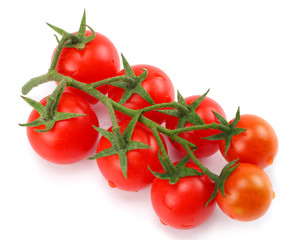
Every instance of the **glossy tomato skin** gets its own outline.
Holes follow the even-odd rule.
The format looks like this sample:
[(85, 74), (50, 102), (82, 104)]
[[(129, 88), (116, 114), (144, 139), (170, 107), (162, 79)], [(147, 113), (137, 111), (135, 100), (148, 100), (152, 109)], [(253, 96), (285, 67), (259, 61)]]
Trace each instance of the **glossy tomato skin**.
[(225, 183), (225, 197), (223, 197), (221, 193), (218, 193), (216, 199), (217, 203), (224, 213), (233, 219), (240, 221), (251, 221), (257, 219), (261, 217), (266, 213), (270, 206), (274, 195), (273, 188), (270, 180), (267, 174), (260, 168), (252, 164), (246, 163), (240, 163), (236, 170), (229, 176)]
[[(143, 68), (148, 71), (148, 75), (146, 79), (142, 83), (143, 88), (147, 91), (156, 104), (170, 102), (174, 101), (175, 97), (174, 87), (170, 79), (165, 72), (158, 68), (151, 65), (141, 64), (132, 66), (132, 68), (136, 76), (138, 76), (144, 73)], [(137, 94), (133, 94), (123, 105), (129, 108), (134, 109), (141, 109), (152, 105)], [(110, 86), (108, 94), (108, 97), (112, 99), (117, 102), (120, 100), (125, 90), (114, 86)], [(165, 120), (166, 115), (155, 111), (151, 111), (143, 114), (144, 116), (160, 124)], [(116, 114), (120, 121), (129, 119), (128, 116), (116, 111)], [(124, 75), (124, 69), (117, 74), (120, 75)]]
[[(96, 36), (91, 42), (87, 43), (84, 49), (80, 50), (73, 48), (63, 48), (56, 69), (61, 74), (74, 78), (74, 79), (84, 83), (90, 83), (105, 79), (114, 76), (119, 72), (120, 68), (120, 59), (117, 51), (113, 43), (105, 36), (101, 34), (96, 32)], [(97, 99), (96, 99), (85, 93), (77, 89), (67, 87), (66, 91), (70, 92), (75, 93), (79, 95), (92, 104), (97, 103)], [(108, 90), (108, 85), (105, 85), (98, 88), (102, 93), (106, 94)], [(92, 35), (91, 31), (86, 30), (85, 35), (87, 36)]]
[[(220, 133), (219, 130), (210, 129), (208, 130), (201, 130), (191, 131), (179, 134), (179, 136), (191, 142), (197, 146), (197, 148), (194, 152), (194, 155), (199, 159), (204, 158), (210, 156), (219, 150), (219, 140), (214, 141), (202, 139), (200, 139), (206, 137)], [(209, 97), (205, 97), (196, 110), (196, 112), (203, 120), (207, 124), (218, 122), (215, 116), (212, 111), (214, 111), (226, 118), (225, 112), (218, 103)], [(174, 117), (169, 117), (166, 121), (166, 127), (169, 129), (176, 129), (178, 122), (178, 118)], [(186, 154), (185, 149), (179, 143), (175, 142), (172, 143), (174, 147), (179, 153)], [(184, 98), (188, 106), (195, 101), (200, 95), (189, 96), (190, 97)], [(185, 125), (186, 128), (194, 125), (188, 122)]]
[(220, 150), (225, 159), (230, 162), (236, 159), (239, 159), (239, 162), (245, 162), (254, 164), (262, 168), (264, 168), (272, 164), (278, 150), (278, 140), (275, 132), (271, 125), (263, 119), (257, 116), (248, 114), (243, 114), (245, 115), (241, 115), (240, 121), (238, 122), (237, 127), (244, 128), (246, 129), (246, 131), (238, 135), (233, 136), (230, 147), (226, 156), (225, 153), (225, 145), (224, 141), (220, 141)]
[[(105, 178), (108, 182), (111, 187), (116, 187), (121, 190), (130, 191), (138, 191), (150, 185), (153, 181), (155, 177), (148, 168), (148, 166), (154, 171), (160, 171), (162, 168), (158, 158), (158, 152), (160, 150), (156, 141), (153, 134), (149, 128), (138, 122), (133, 132), (131, 140), (134, 141), (139, 141), (149, 145), (152, 149), (140, 149), (132, 150), (127, 153), (127, 178), (126, 180), (121, 169), (118, 155), (114, 155), (106, 157), (98, 158), (97, 163), (100, 171)], [(110, 148), (113, 145), (104, 137), (102, 137), (99, 142), (97, 148), (97, 153), (103, 150)], [(119, 123), (122, 134), (129, 122), (129, 121), (124, 121)], [(112, 127), (108, 130), (112, 132)]]
[[(33, 127), (27, 127), (27, 135), (30, 143), (35, 152), (43, 158), (51, 162), (59, 164), (69, 164), (77, 162), (87, 157), (97, 141), (98, 133), (91, 125), (99, 126), (97, 117), (95, 113), (87, 102), (78, 96), (70, 93), (62, 93), (57, 110), (59, 112), (68, 112), (85, 114), (87, 115), (56, 122), (53, 128), (47, 132), (37, 132), (33, 129), (45, 129), (45, 126)], [(41, 115), (34, 109), (29, 116), (28, 123), (36, 119)], [(46, 97), (40, 101), (41, 104), (46, 105)]]
[[(170, 184), (168, 180), (164, 180), (157, 178), (153, 182), (151, 190), (151, 199), (153, 208), (162, 223), (177, 229), (191, 229), (197, 227), (206, 221), (213, 214), (215, 207), (215, 202), (214, 198), (205, 208), (205, 206), (215, 188), (214, 183), (209, 179), (207, 175), (201, 176), (191, 176), (178, 179), (180, 180), (175, 184)], [(188, 162), (186, 166), (200, 171), (198, 167), (194, 163)]]

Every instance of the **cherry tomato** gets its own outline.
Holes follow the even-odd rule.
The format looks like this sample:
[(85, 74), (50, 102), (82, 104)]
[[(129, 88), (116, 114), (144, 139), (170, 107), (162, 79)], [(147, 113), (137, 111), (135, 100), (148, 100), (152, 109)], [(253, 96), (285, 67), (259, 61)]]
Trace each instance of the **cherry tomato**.
[(259, 218), (264, 215), (269, 208), (271, 204), (272, 200), (274, 196), (273, 188), (270, 180), (267, 174), (260, 168), (252, 164), (246, 163), (240, 163), (240, 164), (233, 173), (229, 176), (225, 182), (225, 197), (223, 197), (221, 193), (218, 193), (216, 199), (218, 204), (224, 213), (233, 219), (241, 221), (251, 221)]
[[(120, 162), (118, 155), (113, 155), (96, 159), (100, 171), (104, 177), (108, 180), (109, 185), (125, 191), (138, 191), (150, 185), (155, 178), (148, 168), (148, 166), (154, 171), (159, 172), (162, 168), (158, 158), (158, 153), (160, 150), (151, 130), (141, 123), (137, 123), (133, 132), (131, 139), (131, 141), (137, 141), (142, 142), (150, 146), (152, 149), (138, 149), (132, 150), (127, 153), (127, 179), (125, 178), (121, 169)], [(111, 147), (112, 145), (109, 140), (104, 137), (102, 137), (99, 142), (97, 148), (97, 153)], [(129, 122), (129, 121), (124, 121), (119, 123), (122, 134)], [(112, 132), (112, 126), (108, 131)]]
[[(219, 130), (210, 129), (208, 130), (199, 130), (191, 131), (179, 134), (179, 136), (191, 142), (197, 146), (197, 148), (194, 152), (194, 154), (198, 159), (203, 158), (210, 156), (216, 152), (219, 148), (219, 140), (214, 141), (202, 139), (200, 139), (206, 137), (220, 133)], [(209, 124), (211, 123), (218, 122), (215, 116), (212, 111), (214, 111), (226, 118), (225, 114), (223, 110), (220, 105), (209, 97), (205, 97), (198, 107), (195, 112), (201, 117), (205, 124)], [(176, 129), (178, 122), (178, 118), (174, 117), (169, 117), (166, 121), (166, 127), (169, 129)], [(186, 154), (184, 147), (175, 141), (171, 144), (173, 144), (174, 148), (178, 150), (181, 154)], [(200, 95), (188, 96), (190, 97), (184, 98), (188, 106), (197, 99)], [(193, 126), (193, 124), (187, 122), (184, 127), (188, 127)]]
[[(83, 160), (90, 152), (96, 143), (98, 136), (98, 132), (91, 126), (93, 125), (98, 126), (98, 120), (95, 113), (87, 102), (78, 96), (70, 93), (63, 93), (60, 99), (57, 110), (59, 112), (67, 112), (85, 114), (87, 115), (56, 122), (53, 128), (47, 132), (37, 132), (33, 129), (45, 129), (44, 125), (36, 127), (27, 127), (27, 136), (32, 147), (36, 152), (39, 155), (43, 158), (51, 162), (59, 164), (68, 164)], [(34, 109), (29, 116), (28, 123), (40, 117), (40, 114)], [(46, 105), (46, 97), (40, 101), (41, 104)]]
[[(120, 68), (120, 59), (117, 51), (115, 47), (111, 41), (106, 37), (100, 33), (96, 33), (96, 37), (90, 42), (86, 44), (85, 48), (83, 50), (79, 50), (75, 48), (63, 48), (56, 69), (61, 74), (74, 78), (74, 79), (84, 83), (90, 83), (105, 79), (114, 76), (119, 72)], [(67, 87), (66, 91), (74, 93), (81, 96), (90, 103), (93, 104), (97, 103), (97, 99), (96, 99), (85, 93), (77, 89)], [(98, 88), (102, 93), (106, 94), (108, 90), (108, 85), (105, 85)], [(92, 32), (87, 30), (85, 33), (86, 36), (92, 35)]]
[(230, 162), (236, 159), (239, 159), (239, 162), (245, 162), (254, 164), (262, 168), (264, 168), (272, 164), (278, 150), (278, 140), (275, 132), (271, 125), (263, 119), (257, 116), (253, 115), (246, 114), (241, 116), (239, 123), (238, 121), (237, 127), (244, 128), (246, 129), (246, 131), (238, 135), (233, 136), (230, 147), (226, 156), (225, 153), (225, 145), (224, 141), (220, 141), (220, 150), (225, 159)]
[[(212, 214), (215, 208), (215, 202), (214, 198), (205, 208), (205, 206), (215, 188), (214, 183), (209, 179), (207, 175), (201, 176), (192, 176), (180, 178), (176, 184), (170, 184), (168, 180), (164, 180), (157, 178), (153, 182), (151, 190), (151, 199), (154, 210), (163, 224), (179, 229), (189, 229), (197, 227), (206, 221)], [(188, 162), (186, 167), (190, 167), (200, 171), (200, 169), (194, 163)]]
[[(160, 69), (156, 67), (149, 65), (143, 65), (136, 65), (131, 67), (133, 70), (136, 76), (138, 76), (144, 73), (143, 68), (148, 71), (148, 75), (146, 79), (142, 83), (143, 88), (146, 90), (156, 104), (170, 102), (174, 101), (175, 97), (174, 87), (171, 81), (167, 75)], [(122, 105), (135, 110), (140, 109), (147, 107), (151, 105), (138, 94), (134, 94)], [(117, 102), (120, 100), (125, 90), (114, 86), (110, 86), (108, 94), (108, 97), (112, 99)], [(162, 113), (154, 111), (149, 111), (151, 112), (144, 113), (144, 116), (160, 124), (165, 120), (166, 115)], [(116, 114), (119, 120), (126, 120), (130, 118), (128, 116), (116, 111)], [(124, 69), (117, 74), (120, 75), (124, 75)]]

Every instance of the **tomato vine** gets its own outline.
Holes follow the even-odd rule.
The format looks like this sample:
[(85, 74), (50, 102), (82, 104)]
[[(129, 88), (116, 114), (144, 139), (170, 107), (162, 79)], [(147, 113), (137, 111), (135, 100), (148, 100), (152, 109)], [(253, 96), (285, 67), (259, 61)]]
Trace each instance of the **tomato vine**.
[[(222, 115), (215, 111), (212, 112), (217, 122), (206, 123), (196, 111), (198, 107), (206, 97), (209, 92), (209, 90), (200, 96), (190, 104), (187, 104), (180, 92), (177, 92), (177, 101), (158, 103), (157, 105), (148, 92), (142, 85), (150, 72), (146, 69), (142, 69), (144, 72), (137, 76), (125, 57), (121, 54), (124, 70), (124, 74), (118, 76), (114, 76), (90, 83), (81, 82), (70, 76), (66, 76), (58, 72), (56, 69), (61, 54), (64, 48), (75, 48), (81, 50), (85, 49), (87, 44), (94, 40), (95, 36), (95, 31), (86, 25), (86, 17), (84, 12), (78, 33), (69, 33), (61, 29), (50, 24), (47, 24), (60, 35), (61, 39), (57, 37), (58, 45), (55, 51), (50, 67), (46, 73), (40, 76), (30, 79), (22, 88), (22, 94), (27, 95), (33, 88), (50, 81), (55, 81), (58, 85), (53, 92), (48, 98), (45, 106), (27, 97), (22, 98), (33, 107), (40, 115), (39, 119), (20, 125), (28, 127), (47, 126), (43, 130), (35, 129), (35, 131), (46, 132), (51, 130), (57, 122), (68, 119), (81, 117), (83, 114), (66, 112), (62, 113), (57, 111), (58, 104), (65, 88), (70, 87), (81, 91), (95, 98), (104, 104), (108, 110), (112, 124), (111, 132), (93, 125), (95, 130), (108, 140), (112, 146), (97, 153), (88, 159), (97, 159), (117, 155), (119, 156), (120, 165), (124, 178), (128, 179), (128, 160), (127, 156), (128, 152), (139, 149), (148, 149), (152, 147), (142, 142), (131, 140), (133, 132), (138, 122), (150, 129), (157, 143), (159, 150), (158, 155), (158, 159), (164, 171), (162, 172), (155, 171), (148, 167), (152, 174), (159, 179), (168, 180), (170, 184), (177, 184), (181, 178), (193, 176), (208, 176), (213, 182), (215, 186), (213, 190), (205, 204), (205, 208), (217, 195), (219, 191), (225, 197), (225, 182), (238, 166), (237, 159), (226, 164), (219, 175), (215, 174), (202, 164), (195, 154), (197, 146), (190, 141), (180, 136), (180, 134), (193, 131), (214, 129), (219, 131), (217, 134), (202, 138), (207, 140), (214, 141), (221, 140), (225, 142), (224, 147), (224, 153), (228, 151), (233, 137), (246, 131), (246, 129), (237, 126), (240, 119), (240, 108), (237, 109), (234, 120), (229, 123)], [(163, 140), (161, 134), (166, 136), (183, 147), (186, 153), (183, 159), (176, 164), (171, 160)], [(177, 127), (174, 129), (170, 129), (146, 117), (144, 114), (152, 111), (156, 111), (178, 119)], [(114, 86), (125, 90), (121, 98), (118, 103), (98, 90), (98, 88), (106, 85)], [(133, 94), (137, 94), (150, 104), (149, 106), (139, 109), (132, 109), (123, 105)], [(115, 110), (132, 118), (123, 132), (115, 114)], [(85, 32), (87, 27), (91, 30), (92, 35), (85, 37)], [(197, 170), (194, 166), (188, 167), (190, 158), (198, 168)], [(191, 127), (185, 124), (192, 123)]]
[[(84, 48), (86, 43), (92, 41), (95, 37), (85, 38), (83, 34), (77, 34), (68, 33), (61, 29), (49, 24), (54, 30), (62, 36), (59, 42), (52, 62), (48, 72), (41, 76), (33, 78), (22, 87), (22, 93), (25, 95), (35, 87), (46, 82), (53, 81), (59, 83), (53, 94), (58, 97), (53, 101), (58, 102), (60, 98), (60, 94), (55, 93), (59, 91), (63, 91), (64, 86), (69, 86), (80, 90), (94, 97), (107, 106), (114, 127), (118, 129), (116, 117), (113, 110), (117, 110), (133, 118), (134, 122), (139, 121), (151, 129), (159, 145), (161, 152), (159, 158), (166, 171), (166, 175), (162, 174), (154, 173), (157, 178), (169, 179), (172, 184), (176, 183), (180, 177), (205, 174), (212, 179), (217, 187), (209, 201), (215, 197), (218, 189), (223, 189), (223, 174), (227, 177), (233, 171), (230, 167), (231, 163), (227, 164), (220, 176), (216, 175), (207, 168), (197, 159), (193, 153), (193, 149), (195, 150), (196, 146), (190, 142), (178, 136), (179, 133), (196, 130), (207, 129), (216, 129), (222, 132), (216, 136), (210, 137), (208, 139), (224, 139), (228, 150), (231, 137), (246, 130), (235, 126), (239, 117), (239, 108), (236, 114), (236, 120), (229, 125), (224, 121), (222, 116), (214, 112), (220, 123), (205, 124), (199, 116), (195, 113), (195, 109), (191, 106), (186, 106), (179, 92), (178, 94), (178, 102), (155, 104), (147, 92), (141, 87), (141, 83), (147, 76), (148, 72), (146, 71), (138, 77), (136, 77), (125, 57), (122, 55), (125, 71), (125, 75), (114, 77), (88, 84), (80, 82), (70, 77), (62, 75), (55, 70), (62, 48), (67, 47)], [(204, 173), (199, 173), (195, 171), (183, 168), (180, 172), (178, 168), (171, 162), (162, 142), (159, 138), (159, 133), (166, 135), (183, 146), (187, 152), (189, 156), (199, 167)], [(196, 124), (194, 127), (184, 127), (180, 125), (177, 129), (173, 130), (168, 129), (143, 116), (142, 113), (153, 110), (158, 110), (166, 114), (177, 116), (183, 123), (188, 122), (192, 122)], [(130, 89), (125, 95), (122, 101), (117, 103), (97, 90), (96, 88), (106, 84), (113, 84), (121, 88)], [(133, 110), (122, 105), (133, 93), (137, 93), (153, 105), (139, 110)], [(118, 132), (113, 128), (114, 134), (116, 140), (115, 145), (119, 150), (123, 149), (127, 150), (126, 142)], [(35, 125), (48, 125), (48, 119), (42, 117)], [(54, 123), (67, 118), (57, 118), (52, 116), (52, 126), (48, 127), (45, 131), (50, 130)], [(45, 114), (54, 115), (52, 112), (54, 107), (46, 108)], [(85, 13), (81, 25), (80, 30), (85, 31)], [(202, 95), (195, 105), (202, 101), (209, 91)], [(123, 171), (126, 177), (126, 161), (122, 165)], [(23, 126), (34, 126), (32, 122), (27, 124), (20, 124)], [(173, 108), (173, 110), (161, 110), (168, 107)], [(110, 153), (116, 154), (117, 150)], [(27, 97), (25, 101), (30, 102)], [(94, 34), (94, 29), (90, 29)], [(99, 130), (101, 134), (105, 132)], [(69, 115), (73, 113), (64, 113)], [(90, 158), (95, 159), (99, 156), (95, 157)], [(132, 124), (133, 128), (136, 124)]]

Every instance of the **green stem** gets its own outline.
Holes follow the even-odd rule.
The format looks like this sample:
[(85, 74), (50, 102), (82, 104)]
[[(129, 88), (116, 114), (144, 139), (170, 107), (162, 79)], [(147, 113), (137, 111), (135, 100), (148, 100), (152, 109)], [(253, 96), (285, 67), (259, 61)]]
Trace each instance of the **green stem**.
[(209, 178), (215, 182), (217, 182), (219, 178), (219, 176), (212, 172), (201, 163), (196, 157), (191, 150), (189, 146), (186, 145), (184, 146), (186, 151), (192, 160), (199, 166), (203, 173), (207, 175)]
[(116, 146), (119, 149), (125, 149), (126, 145), (126, 143), (120, 131), (120, 127), (115, 116), (114, 108), (113, 107), (110, 101), (106, 101), (106, 103), (105, 104), (109, 112), (110, 117), (112, 122), (112, 132), (113, 130)]
[(23, 86), (21, 90), (22, 94), (25, 95), (29, 93), (34, 87), (38, 86), (43, 83), (44, 83), (55, 80), (53, 79), (48, 75), (50, 74), (45, 74), (34, 78), (33, 78), (24, 85)]
[(123, 81), (127, 79), (128, 78), (124, 75), (120, 76), (118, 76), (110, 78), (109, 78), (99, 81), (89, 84), (92, 86), (90, 87), (96, 88), (101, 86), (107, 84), (118, 81)]
[(115, 116), (114, 108), (113, 107), (110, 101), (106, 101), (106, 104), (105, 104), (109, 112), (110, 117), (112, 122), (113, 127), (119, 127), (117, 120)]
[(61, 81), (60, 83), (52, 93), (48, 98), (47, 96), (47, 103), (45, 109), (45, 116), (46, 120), (50, 120), (53, 119), (54, 116), (58, 106), (60, 98), (66, 85), (66, 81)]
[(59, 42), (54, 54), (51, 64), (50, 69), (49, 67), (49, 72), (55, 70), (61, 53), (64, 46), (67, 41), (70, 40), (73, 44), (77, 44), (77, 43), (81, 42), (81, 37), (78, 36), (78, 35), (71, 33), (67, 33), (69, 34), (64, 34)]
[[(175, 141), (182, 145), (187, 145), (192, 148), (196, 148), (196, 144), (195, 146), (194, 144), (175, 134), (172, 134), (172, 130), (171, 130), (159, 125), (157, 125), (157, 130), (170, 138)], [(148, 126), (146, 123), (146, 121), (143, 121), (144, 124)]]
[(171, 129), (172, 134), (177, 134), (192, 131), (197, 130), (208, 129), (206, 130), (212, 129), (216, 129), (220, 130), (224, 132), (229, 130), (229, 127), (219, 124), (215, 123), (211, 123), (211, 124), (198, 125), (189, 127), (180, 128), (172, 130)]
[(71, 35), (67, 34), (68, 35), (64, 35), (59, 42), (54, 54), (51, 64), (50, 69), (49, 67), (49, 72), (56, 69), (57, 64), (61, 53), (65, 43), (67, 43), (65, 42), (71, 38)]
[(165, 108), (175, 108), (182, 112), (186, 112), (189, 110), (186, 107), (181, 104), (177, 102), (167, 102), (169, 103), (165, 103), (157, 104), (147, 107), (141, 110), (144, 112), (142, 113), (147, 112), (158, 109)]
[(156, 127), (152, 127), (151, 130), (153, 133), (158, 145), (159, 146), (162, 157), (161, 162), (166, 172), (170, 174), (171, 176), (178, 175), (177, 170), (173, 163), (170, 161), (169, 157), (165, 148), (162, 140)]

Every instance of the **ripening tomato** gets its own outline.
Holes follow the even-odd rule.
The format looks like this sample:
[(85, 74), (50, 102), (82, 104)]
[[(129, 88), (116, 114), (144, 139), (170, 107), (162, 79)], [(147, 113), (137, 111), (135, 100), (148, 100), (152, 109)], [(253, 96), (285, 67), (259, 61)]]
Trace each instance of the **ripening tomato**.
[(224, 141), (220, 141), (220, 150), (225, 159), (230, 162), (236, 159), (239, 159), (239, 162), (245, 162), (254, 164), (262, 168), (264, 168), (272, 164), (278, 150), (278, 140), (275, 132), (271, 125), (263, 119), (254, 115), (246, 114), (242, 115), (236, 127), (245, 128), (246, 131), (238, 135), (233, 136), (229, 150), (227, 151), (227, 155), (225, 155), (225, 145)]
[[(179, 229), (189, 229), (197, 227), (206, 221), (213, 214), (215, 207), (215, 198), (205, 207), (206, 204), (213, 192), (215, 188), (214, 184), (206, 174), (202, 176), (191, 176), (180, 178), (178, 182), (170, 185), (169, 180), (164, 180), (156, 178), (152, 184), (151, 193), (151, 199), (153, 208), (163, 224)], [(194, 163), (188, 162), (186, 166), (201, 171)]]
[[(138, 122), (135, 127), (130, 141), (137, 141), (149, 145), (152, 149), (138, 149), (132, 150), (127, 153), (127, 178), (125, 178), (121, 169), (119, 158), (117, 154), (105, 157), (98, 158), (97, 163), (100, 171), (111, 187), (116, 187), (119, 189), (127, 191), (138, 191), (150, 185), (155, 177), (148, 168), (148, 166), (154, 171), (159, 172), (162, 168), (158, 158), (158, 153), (160, 150), (151, 130), (144, 125)], [(110, 141), (104, 137), (101, 137), (96, 150), (97, 153), (111, 147), (112, 145)], [(130, 121), (119, 122), (121, 133), (125, 130), (129, 122)], [(112, 132), (112, 126), (108, 131)]]
[[(119, 72), (120, 68), (120, 59), (117, 51), (114, 45), (108, 38), (101, 34), (96, 32), (96, 36), (91, 42), (87, 43), (83, 50), (79, 50), (75, 48), (63, 48), (56, 69), (60, 74), (74, 78), (74, 79), (84, 83), (91, 83), (111, 77), (115, 76)], [(97, 103), (97, 99), (77, 89), (67, 87), (66, 91), (74, 93), (81, 96), (90, 103), (93, 104)], [(108, 85), (105, 85), (98, 88), (102, 93), (106, 94), (108, 90)], [(85, 33), (86, 36), (92, 35), (91, 31), (87, 30)]]
[(234, 172), (229, 176), (225, 182), (225, 196), (224, 198), (220, 192), (217, 195), (216, 199), (219, 206), (223, 212), (233, 219), (241, 221), (251, 221), (259, 218), (264, 215), (269, 208), (271, 204), (272, 200), (274, 196), (273, 188), (270, 180), (267, 174), (260, 168), (252, 164), (246, 163), (240, 163)]
[[(92, 108), (85, 100), (74, 94), (70, 93), (63, 93), (60, 99), (57, 110), (59, 112), (67, 112), (85, 114), (87, 115), (56, 122), (53, 128), (46, 132), (37, 132), (33, 129), (45, 129), (45, 125), (34, 127), (27, 127), (27, 135), (30, 143), (35, 152), (43, 158), (51, 162), (59, 164), (70, 164), (84, 159), (91, 151), (98, 139), (98, 132), (91, 126), (93, 125), (98, 126), (98, 120), (96, 115)], [(33, 110), (30, 115), (28, 121), (29, 122), (33, 121), (40, 117), (40, 114), (35, 110)], [(40, 101), (41, 104), (46, 105), (46, 97)]]
[[(191, 131), (179, 134), (179, 136), (191, 142), (197, 146), (197, 148), (194, 152), (194, 155), (199, 159), (204, 158), (210, 156), (216, 152), (219, 148), (219, 140), (206, 140), (201, 138), (207, 137), (221, 132), (218, 130), (210, 129), (208, 130), (199, 130)], [(226, 118), (224, 111), (218, 103), (209, 97), (205, 97), (201, 103), (200, 103), (195, 112), (201, 117), (205, 124), (210, 124), (218, 121), (212, 111), (214, 111), (218, 113), (225, 118)], [(169, 117), (166, 121), (166, 127), (169, 129), (176, 129), (178, 122), (178, 118), (174, 117)], [(178, 143), (174, 141), (173, 144), (174, 148), (178, 150), (181, 154), (186, 154), (184, 147)], [(196, 99), (200, 97), (199, 95), (190, 96), (184, 99), (188, 106), (196, 100)], [(187, 122), (184, 127), (188, 127), (193, 126), (193, 124)]]
[[(144, 73), (143, 68), (148, 71), (148, 75), (146, 79), (142, 83), (143, 87), (151, 97), (155, 103), (155, 104), (171, 102), (174, 101), (175, 97), (174, 87), (170, 79), (165, 72), (158, 68), (154, 66), (142, 64), (140, 65), (135, 65), (131, 67), (133, 70), (136, 76), (138, 76)], [(151, 105), (138, 94), (134, 94), (122, 105), (132, 109), (141, 109), (147, 107)], [(117, 102), (120, 100), (125, 90), (114, 86), (110, 86), (108, 93), (108, 97), (112, 99)], [(154, 111), (149, 111), (151, 112), (144, 113), (144, 116), (160, 124), (165, 120), (166, 115), (162, 113)], [(116, 115), (120, 121), (130, 119), (128, 116), (116, 111)], [(123, 70), (118, 73), (118, 75), (124, 75), (126, 71)]]

